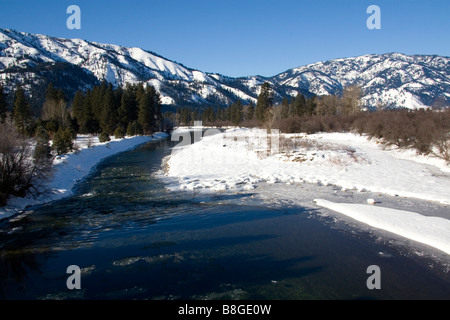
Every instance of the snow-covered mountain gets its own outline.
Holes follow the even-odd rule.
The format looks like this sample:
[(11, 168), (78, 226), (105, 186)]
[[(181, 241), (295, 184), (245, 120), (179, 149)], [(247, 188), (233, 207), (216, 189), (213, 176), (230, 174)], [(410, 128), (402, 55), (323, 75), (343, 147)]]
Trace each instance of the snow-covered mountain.
[[(84, 89), (100, 81), (105, 80), (116, 86), (121, 86), (128, 82), (132, 83), (143, 82), (153, 85), (161, 94), (163, 104), (227, 104), (239, 98), (248, 101), (255, 99), (255, 94), (246, 91), (246, 87), (239, 89), (235, 79), (216, 74), (210, 74), (189, 68), (164, 58), (154, 53), (136, 47), (132, 48), (109, 44), (103, 44), (77, 39), (64, 39), (35, 34), (24, 33), (6, 29), (0, 29), (0, 81), (8, 88), (12, 88), (18, 83), (29, 85), (38, 85), (44, 82), (57, 81), (69, 82), (75, 78), (83, 78), (79, 83), (79, 88)], [(74, 76), (74, 67), (78, 72)], [(60, 82), (54, 85), (61, 86)], [(59, 72), (59, 76), (54, 75)]]
[(337, 59), (313, 64), (289, 70), (273, 77), (254, 76), (235, 78), (195, 70), (140, 48), (132, 48), (109, 44), (103, 44), (77, 39), (65, 39), (4, 29), (0, 29), (0, 82), (9, 90), (19, 83), (31, 92), (37, 88), (45, 88), (51, 82), (69, 92), (88, 88), (104, 80), (118, 87), (128, 83), (144, 82), (153, 85), (161, 94), (163, 104), (180, 106), (189, 105), (224, 105), (240, 99), (245, 102), (256, 101), (262, 83), (266, 81), (270, 82), (275, 91), (275, 98), (279, 100), (284, 97), (294, 96), (299, 92), (308, 95), (339, 94), (345, 86), (356, 84), (361, 85), (364, 90), (363, 102), (369, 107), (374, 107), (379, 104), (392, 107), (403, 107), (414, 108), (432, 105), (438, 97), (442, 101), (450, 101), (450, 58), (438, 56), (409, 56), (395, 53), (382, 55), (369, 55), (353, 58)]
[(361, 86), (364, 93), (363, 102), (366, 106), (375, 107), (379, 105), (387, 107), (404, 107), (412, 109), (430, 106), (438, 102), (449, 105), (450, 99), (450, 58), (441, 56), (419, 55), (410, 56), (397, 53), (390, 53), (381, 55), (366, 55), (357, 57), (331, 60), (288, 70), (272, 78), (274, 83), (296, 90), (300, 88), (307, 90), (317, 95), (334, 94), (342, 92), (343, 87), (356, 84)]

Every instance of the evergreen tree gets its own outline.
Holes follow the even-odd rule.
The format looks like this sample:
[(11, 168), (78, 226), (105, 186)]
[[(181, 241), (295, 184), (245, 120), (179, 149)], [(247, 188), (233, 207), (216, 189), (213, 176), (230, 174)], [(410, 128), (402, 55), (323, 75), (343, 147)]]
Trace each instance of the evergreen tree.
[(138, 119), (138, 115), (139, 109), (138, 110), (137, 91), (137, 85), (134, 85), (127, 83), (123, 91), (120, 102), (120, 106), (118, 109), (118, 115), (119, 121), (122, 126), (126, 127), (132, 122)]
[(72, 116), (77, 122), (80, 128), (81, 128), (82, 123), (84, 123), (83, 111), (84, 97), (83, 93), (79, 90), (75, 93), (75, 95), (72, 104)]
[(51, 156), (50, 152), (51, 150), (49, 143), (49, 136), (47, 132), (43, 126), (38, 126), (35, 137), (36, 141), (36, 144), (34, 152), (34, 158), (37, 163), (42, 164), (48, 164), (49, 160)]
[(191, 114), (187, 108), (182, 108), (180, 114), (180, 124), (185, 125), (189, 125), (191, 121)]
[(136, 85), (136, 102), (139, 104), (140, 101), (142, 96), (145, 92), (145, 89), (143, 83), (140, 83)]
[(111, 140), (109, 134), (107, 132), (103, 131), (99, 136), (99, 142), (104, 143), (102, 142), (107, 142)]
[(199, 120), (200, 120), (199, 115), (199, 114), (198, 110), (194, 110), (191, 112), (191, 116), (192, 122)]
[(220, 106), (217, 110), (217, 114), (216, 119), (220, 121), (223, 121), (223, 110)]
[(160, 102), (159, 94), (153, 86), (148, 85), (145, 89), (144, 93), (142, 93), (140, 98), (139, 105), (139, 111), (138, 120), (143, 129), (145, 134), (152, 132), (155, 128), (156, 121), (158, 116), (157, 113), (159, 108)]
[(214, 109), (210, 106), (209, 106), (203, 111), (202, 116), (202, 121), (205, 123), (211, 123), (215, 121), (215, 116)]
[(317, 105), (316, 98), (316, 96), (313, 96), (307, 100), (306, 107), (306, 113), (309, 117), (310, 116), (314, 114), (315, 114)]
[(292, 100), (291, 105), (290, 112), (291, 116), (298, 116), (300, 117), (306, 115), (307, 111), (307, 107), (306, 100), (303, 94), (299, 93), (298, 93), (296, 97)]
[(155, 90), (154, 103), (154, 120), (155, 118), (154, 125), (154, 129), (157, 131), (161, 131), (162, 128), (161, 128), (163, 120), (163, 116), (161, 108), (161, 103), (160, 94), (154, 89)]
[(281, 117), (282, 119), (287, 118), (289, 117), (290, 105), (290, 104), (287, 98), (285, 96), (282, 101), (281, 108)]
[(117, 124), (117, 114), (116, 116), (117, 111), (115, 107), (114, 94), (113, 87), (112, 89), (112, 84), (109, 84), (103, 96), (102, 106), (100, 115), (99, 119), (100, 125), (102, 132), (112, 133), (115, 131)]
[(114, 135), (116, 139), (120, 139), (124, 137), (125, 136), (125, 132), (123, 128), (121, 127), (123, 126), (119, 126), (115, 129), (114, 134)]
[(55, 134), (53, 140), (52, 148), (55, 150), (58, 155), (64, 154), (72, 150), (73, 148), (73, 144), (74, 134), (72, 130), (68, 127), (66, 128), (60, 127), (56, 133)]
[(273, 104), (273, 93), (271, 88), (270, 83), (266, 82), (261, 86), (261, 90), (257, 100), (257, 102), (255, 110), (255, 117), (261, 124), (267, 121), (269, 116), (268, 114)]
[(140, 135), (143, 134), (143, 130), (141, 126), (137, 120), (133, 120), (135, 121), (130, 122), (127, 127), (127, 135), (130, 136)]
[(93, 107), (92, 99), (93, 95), (93, 91), (88, 90), (83, 100), (83, 117), (82, 115), (83, 122), (79, 123), (80, 127), (80, 132), (85, 133), (98, 133), (100, 130), (99, 124), (94, 114)]
[(254, 118), (255, 111), (255, 107), (252, 100), (251, 102), (250, 100), (250, 103), (247, 109), (247, 114), (246, 119), (249, 120), (253, 120)]
[(181, 112), (180, 108), (177, 108), (175, 115), (175, 122), (177, 126), (180, 126), (181, 116)]
[(96, 120), (100, 123), (101, 113), (102, 115), (102, 109), (104, 105), (104, 97), (108, 88), (108, 85), (105, 80), (101, 82), (100, 86), (95, 86), (92, 90), (90, 99), (91, 101), (92, 112)]
[(121, 99), (124, 91), (122, 87), (119, 86), (113, 90), (113, 98), (114, 108), (116, 112), (116, 116), (117, 116), (117, 112), (121, 105)]
[(238, 99), (237, 102), (232, 104), (229, 108), (229, 118), (232, 123), (237, 126), (242, 120), (243, 107), (241, 103), (240, 99)]
[(4, 123), (7, 115), (7, 109), (6, 94), (4, 93), (4, 89), (2, 85), (0, 83), (0, 122), (3, 123)]
[(27, 131), (32, 121), (32, 118), (30, 105), (25, 96), (24, 90), (17, 86), (15, 94), (14, 106), (13, 117), (14, 123), (20, 134), (24, 135), (28, 133)]

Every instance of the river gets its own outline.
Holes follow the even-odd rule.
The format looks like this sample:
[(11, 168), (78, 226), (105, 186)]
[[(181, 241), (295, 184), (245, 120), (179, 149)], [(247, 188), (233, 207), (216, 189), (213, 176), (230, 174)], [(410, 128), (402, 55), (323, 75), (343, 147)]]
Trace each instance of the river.
[[(404, 247), (382, 241), (366, 230), (359, 230), (344, 223), (337, 225), (330, 216), (320, 214), (321, 209), (295, 205), (271, 206), (251, 192), (198, 193), (167, 191), (165, 180), (155, 175), (161, 168), (163, 157), (169, 154), (174, 144), (170, 139), (154, 141), (132, 150), (111, 157), (100, 164), (94, 172), (77, 186), (73, 196), (30, 209), (18, 219), (0, 220), (0, 299), (9, 299), (279, 299), (289, 300), (300, 299), (450, 299), (450, 277), (445, 265), (438, 264), (430, 258), (406, 252)], [(65, 281), (72, 275), (66, 272), (69, 265), (76, 265), (81, 269), (80, 289), (69, 290)], [(366, 269), (373, 264), (380, 267), (381, 289), (369, 289), (366, 282), (371, 275)], [(324, 188), (316, 192), (329, 192)]]

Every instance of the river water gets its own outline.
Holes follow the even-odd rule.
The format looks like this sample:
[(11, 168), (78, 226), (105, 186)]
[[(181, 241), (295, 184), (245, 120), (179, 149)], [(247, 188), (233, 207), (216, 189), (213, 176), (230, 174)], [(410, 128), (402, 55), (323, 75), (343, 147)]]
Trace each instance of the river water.
[[(0, 299), (287, 299), (450, 299), (450, 277), (445, 265), (438, 264), (429, 257), (405, 253), (405, 249), (376, 239), (369, 231), (358, 231), (344, 224), (338, 227), (331, 218), (320, 215), (320, 209), (289, 205), (272, 207), (250, 192), (201, 193), (167, 191), (165, 181), (154, 174), (160, 170), (163, 157), (169, 154), (174, 144), (168, 139), (146, 144), (136, 149), (108, 158), (86, 179), (78, 185), (74, 196), (31, 209), (18, 217), (0, 222)], [(66, 272), (69, 265), (77, 265), (81, 270), (80, 289), (69, 290), (65, 282), (72, 275)], [(381, 289), (369, 289), (366, 282), (371, 275), (366, 270), (371, 265), (379, 265)]]

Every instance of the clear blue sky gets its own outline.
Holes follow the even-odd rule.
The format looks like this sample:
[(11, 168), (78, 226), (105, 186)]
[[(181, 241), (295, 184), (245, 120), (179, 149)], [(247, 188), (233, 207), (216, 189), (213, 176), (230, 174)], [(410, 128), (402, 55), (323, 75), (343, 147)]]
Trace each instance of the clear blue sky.
[[(399, 52), (407, 54), (435, 54), (450, 56), (450, 0), (317, 0), (313, 1), (293, 0), (124, 0), (120, 1), (88, 0), (0, 0), (0, 27), (67, 38), (80, 38), (92, 41), (138, 47), (155, 52), (167, 58), (206, 72), (215, 72), (231, 76), (241, 76), (254, 75), (273, 76), (288, 69), (324, 60), (375, 53)], [(69, 30), (66, 26), (67, 15), (66, 10), (71, 3), (81, 7), (81, 30)], [(373, 4), (381, 8), (381, 30), (370, 30), (365, 26), (370, 14), (366, 14), (367, 7)]]

